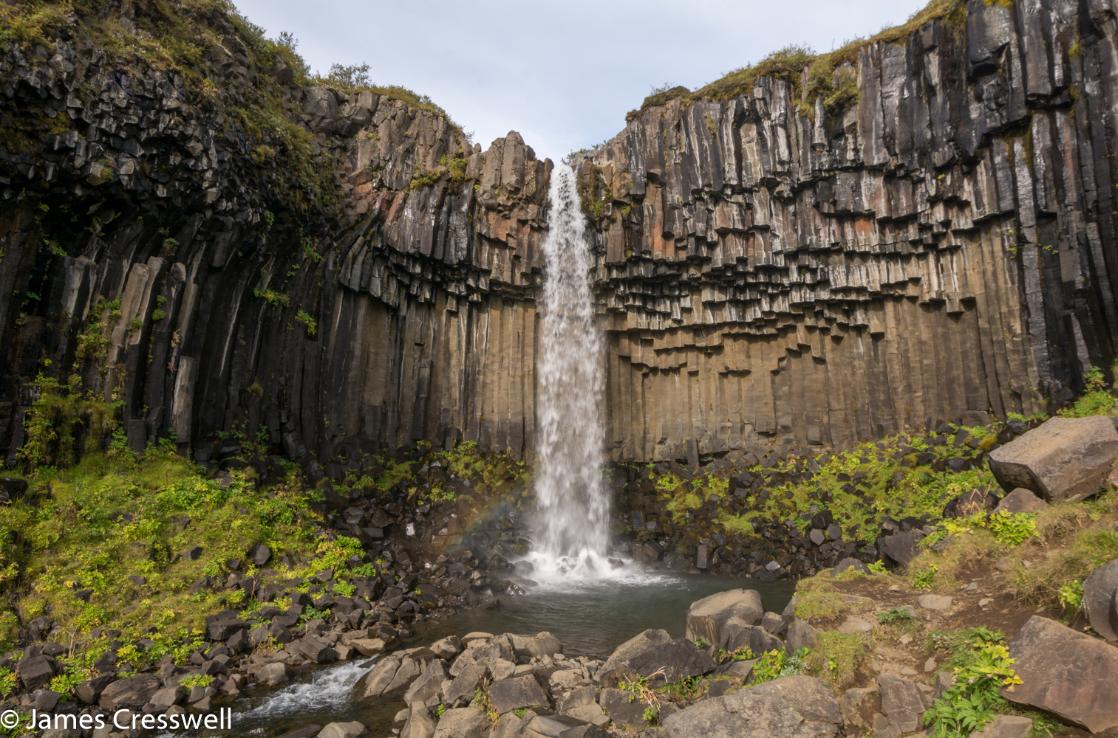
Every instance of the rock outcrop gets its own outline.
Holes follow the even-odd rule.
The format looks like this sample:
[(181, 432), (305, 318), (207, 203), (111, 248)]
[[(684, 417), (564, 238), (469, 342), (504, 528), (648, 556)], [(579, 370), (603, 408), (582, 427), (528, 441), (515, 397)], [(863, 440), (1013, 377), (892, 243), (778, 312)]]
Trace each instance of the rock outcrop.
[(596, 224), (600, 297), (609, 338), (609, 441), (617, 457), (632, 459), (686, 458), (689, 443), (705, 455), (783, 445), (844, 444), (908, 426), (1043, 409), (1046, 398), (1066, 399), (1088, 365), (1108, 366), (1118, 338), (1114, 288), (1118, 280), (1114, 227), (1113, 123), (1117, 29), (1114, 3), (1035, 0), (1000, 3), (972, 0), (892, 42), (881, 40), (835, 56), (834, 80), (857, 78), (853, 100), (833, 110), (812, 96), (814, 68), (791, 80), (761, 76), (735, 93), (682, 95), (634, 114), (624, 132), (581, 159), (584, 204)]
[[(550, 166), (513, 133), (482, 151), (428, 101), (396, 88), (331, 89), (304, 79), (289, 55), (218, 6), (124, 4), (112, 11), (60, 5), (61, 21), (10, 35), (0, 53), (0, 443), (10, 462), (24, 442), (28, 407), (44, 392), (60, 391), (34, 379), (41, 372), (62, 382), (61, 393), (115, 404), (133, 446), (170, 435), (202, 460), (233, 456), (253, 444), (325, 468), (424, 439), (442, 445), (464, 440), (529, 455), (534, 441), (536, 307)], [(608, 439), (614, 460), (656, 460), (850, 442), (909, 426), (1035, 411), (1077, 389), (1088, 364), (1108, 365), (1118, 343), (1113, 175), (1118, 23), (1110, 0), (959, 1), (945, 6), (965, 9), (851, 51), (830, 74), (857, 86), (836, 104), (813, 98), (812, 69), (795, 78), (760, 76), (739, 91), (674, 99), (638, 112), (620, 135), (577, 160), (597, 254), (596, 290), (608, 343)], [(152, 48), (189, 27), (186, 61), (168, 63), (183, 45)], [(136, 44), (104, 44), (106, 23)]]
[(1108, 478), (1118, 458), (1118, 432), (1111, 418), (1100, 416), (1081, 418), (1051, 418), (1036, 428), (990, 452), (989, 463), (992, 472), (1008, 492), (1020, 487), (1032, 491), (1048, 501), (1079, 500), (1093, 496), (1106, 488)]

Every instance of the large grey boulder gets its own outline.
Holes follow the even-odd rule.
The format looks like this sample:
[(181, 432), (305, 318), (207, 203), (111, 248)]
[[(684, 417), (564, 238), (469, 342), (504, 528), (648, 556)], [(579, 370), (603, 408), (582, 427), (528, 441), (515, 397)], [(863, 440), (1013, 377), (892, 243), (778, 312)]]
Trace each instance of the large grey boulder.
[(1019, 487), (1008, 493), (997, 505), (996, 511), (1012, 513), (1034, 513), (1039, 512), (1047, 508), (1048, 504), (1034, 494), (1031, 490)]
[(1111, 418), (1098, 416), (1083, 418), (1052, 418), (1016, 439), (990, 452), (988, 459), (991, 470), (1001, 485), (1008, 491), (1020, 487), (1028, 489), (1048, 501), (1081, 500), (1096, 494), (1106, 486), (1108, 476), (1118, 457), (1118, 433)]
[(922, 723), (922, 717), (927, 707), (920, 690), (914, 682), (894, 674), (880, 674), (877, 679), (881, 712), (901, 734), (911, 733), (919, 729)]
[(741, 627), (754, 625), (760, 622), (764, 613), (761, 596), (756, 590), (736, 589), (708, 596), (691, 604), (687, 613), (685, 634), (688, 639), (694, 641), (703, 640), (719, 648), (727, 648), (730, 640), (740, 631)]
[(703, 700), (665, 719), (662, 733), (669, 738), (830, 738), (840, 733), (842, 722), (840, 707), (831, 691), (818, 679), (804, 676), (792, 676), (731, 693), (724, 696)]
[(1100, 636), (1109, 641), (1118, 640), (1118, 559), (1106, 563), (1091, 573), (1083, 583), (1083, 605), (1092, 627)]
[(656, 675), (655, 681), (673, 682), (686, 677), (701, 675), (713, 671), (715, 665), (710, 655), (685, 639), (674, 639), (664, 630), (650, 629), (644, 631), (616, 648), (600, 669), (596, 678), (606, 686), (611, 686), (629, 675), (651, 676)]
[(477, 707), (466, 707), (449, 709), (440, 718), (434, 732), (434, 738), (486, 738), (491, 727), (488, 718), (483, 710)]
[(531, 673), (496, 681), (488, 689), (489, 702), (500, 715), (519, 708), (541, 708), (546, 709), (550, 707), (550, 702), (547, 694), (534, 675)]
[(1033, 721), (1029, 718), (1021, 716), (999, 715), (982, 730), (972, 734), (972, 738), (1029, 738), (1033, 728)]
[(1092, 734), (1118, 728), (1118, 691), (1115, 686), (1118, 669), (1118, 648), (1040, 616), (1032, 616), (1009, 646), (1015, 662), (1014, 668), (1023, 683), (1003, 690), (1003, 695), (1010, 701), (1056, 714), (1065, 720), (1087, 728)]
[(435, 730), (435, 723), (426, 708), (415, 704), (409, 709), (406, 721), (400, 732), (400, 738), (432, 738)]

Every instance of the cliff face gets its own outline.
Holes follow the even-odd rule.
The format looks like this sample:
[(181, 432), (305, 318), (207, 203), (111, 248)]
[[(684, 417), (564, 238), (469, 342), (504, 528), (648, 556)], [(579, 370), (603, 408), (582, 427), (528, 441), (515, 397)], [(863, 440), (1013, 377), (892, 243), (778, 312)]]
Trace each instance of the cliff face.
[(599, 292), (609, 333), (609, 439), (618, 458), (652, 459), (704, 453), (850, 442), (910, 426), (996, 414), (1031, 413), (1067, 396), (1089, 364), (1106, 366), (1115, 353), (1118, 325), (1114, 302), (1118, 265), (1113, 207), (1115, 194), (1116, 28), (1114, 5), (1106, 0), (971, 0), (965, 11), (914, 28), (901, 42), (864, 44), (822, 87), (832, 89), (857, 75), (856, 98), (831, 110), (810, 93), (814, 68), (787, 80), (760, 77), (736, 98), (706, 101), (701, 93), (643, 109), (618, 136), (584, 158), (581, 174), (589, 212), (597, 224)]
[[(423, 439), (443, 444), (466, 439), (528, 455), (533, 445), (537, 295), (550, 168), (514, 132), (483, 151), (428, 102), (400, 89), (334, 90), (306, 81), (291, 58), (214, 2), (134, 5), (100, 0), (0, 36), (0, 442), (10, 461), (25, 440), (26, 413), (41, 392), (116, 404), (134, 445), (170, 433), (205, 460), (253, 443), (324, 465)], [(621, 134), (577, 162), (597, 252), (596, 285), (608, 341), (608, 438), (614, 459), (643, 460), (849, 442), (911, 425), (1037, 410), (1068, 395), (1088, 364), (1107, 365), (1118, 343), (1118, 255), (1113, 214), (1118, 41), (1114, 7), (1106, 0), (970, 0), (966, 9), (848, 53), (819, 80), (817, 66), (651, 105), (634, 116)], [(181, 5), (193, 44), (157, 35), (176, 24), (142, 14)], [(60, 390), (34, 378), (40, 371), (63, 382)]]
[[(95, 400), (119, 403), (129, 438), (135, 445), (170, 432), (203, 459), (259, 442), (299, 459), (329, 461), (425, 438), (444, 442), (466, 439), (523, 452), (532, 445), (534, 294), (550, 164), (538, 161), (516, 133), (485, 150), (472, 146), (442, 112), (397, 90), (349, 93), (292, 82), (294, 72), (266, 42), (222, 11), (202, 19), (215, 34), (204, 67), (220, 77), (199, 84), (178, 68), (107, 54), (91, 44), (85, 27), (99, 19), (65, 17), (46, 41), (9, 44), (0, 60), (0, 106), (5, 134), (0, 149), (0, 440), (10, 459), (24, 442), (25, 411), (43, 390), (37, 371), (65, 378), (77, 372)], [(126, 4), (109, 14), (135, 44), (149, 41)], [(213, 84), (226, 85), (232, 99), (214, 99)], [(270, 90), (268, 97), (244, 102), (257, 88)]]

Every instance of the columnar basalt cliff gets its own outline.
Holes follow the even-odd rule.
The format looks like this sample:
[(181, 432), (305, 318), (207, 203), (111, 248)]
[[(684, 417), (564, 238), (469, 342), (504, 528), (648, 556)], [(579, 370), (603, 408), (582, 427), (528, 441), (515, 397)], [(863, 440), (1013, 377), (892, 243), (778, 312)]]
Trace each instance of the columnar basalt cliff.
[[(289, 57), (222, 9), (192, 19), (211, 35), (199, 41), (206, 79), (143, 57), (108, 55), (89, 39), (107, 18), (65, 16), (42, 38), (9, 44), (0, 60), (3, 134), (0, 174), (0, 441), (10, 460), (24, 441), (24, 414), (41, 388), (31, 381), (39, 371), (64, 378), (76, 371), (96, 398), (119, 402), (129, 437), (136, 444), (171, 433), (203, 459), (233, 452), (247, 441), (263, 442), (297, 459), (329, 461), (427, 438), (440, 443), (468, 440), (521, 452), (532, 447), (535, 305), (550, 163), (539, 161), (515, 132), (482, 151), (436, 108), (400, 89), (349, 92), (298, 82)], [(135, 48), (156, 43), (139, 24), (183, 19), (134, 17), (127, 3), (107, 16)]]
[(858, 45), (818, 64), (795, 66), (796, 75), (755, 77), (727, 95), (734, 75), (697, 93), (673, 90), (635, 114), (622, 134), (582, 158), (581, 173), (588, 214), (597, 223), (599, 292), (609, 333), (610, 440), (616, 458), (644, 459), (819, 444), (841, 445), (908, 426), (1041, 410), (1048, 401), (1065, 399), (1089, 364), (1108, 365), (1118, 338), (1114, 151), (1118, 28), (1112, 3), (1099, 0), (973, 0), (924, 24), (899, 39)]
[[(482, 151), (430, 102), (399, 89), (327, 87), (306, 79), (296, 59), (215, 3), (132, 4), (105, 0), (50, 12), (0, 9), (9, 26), (0, 53), (0, 444), (10, 462), (25, 441), (27, 410), (42, 391), (116, 403), (134, 445), (170, 434), (202, 460), (232, 454), (249, 442), (326, 465), (423, 439), (442, 445), (465, 439), (527, 455), (533, 447), (537, 296), (550, 170), (514, 132)], [(1105, 0), (937, 0), (925, 23), (829, 57), (825, 69), (807, 59), (790, 74), (739, 74), (695, 93), (677, 90), (636, 112), (621, 135), (576, 160), (597, 254), (595, 287), (608, 340), (608, 440), (614, 460), (645, 460), (846, 443), (907, 426), (1037, 410), (1077, 389), (1085, 366), (1108, 364), (1118, 344), (1118, 253), (1113, 216), (1118, 39), (1114, 7)]]

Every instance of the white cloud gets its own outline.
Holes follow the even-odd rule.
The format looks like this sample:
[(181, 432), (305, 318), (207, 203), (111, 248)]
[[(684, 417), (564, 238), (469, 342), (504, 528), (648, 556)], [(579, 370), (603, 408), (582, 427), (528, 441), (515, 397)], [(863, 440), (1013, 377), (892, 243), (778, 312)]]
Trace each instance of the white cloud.
[(622, 130), (625, 112), (637, 106), (652, 87), (668, 82), (696, 87), (792, 43), (829, 51), (851, 38), (873, 34), (885, 26), (901, 23), (925, 4), (927, 0), (787, 0), (778, 3), (762, 0), (471, 0), (462, 3), (446, 0), (318, 0), (235, 0), (239, 10), (273, 36), (286, 29), (299, 38), (300, 51), (314, 69), (327, 70), (331, 63), (369, 63), (376, 83), (404, 85), (431, 97), (483, 145), (513, 129), (520, 131), (540, 156), (560, 157), (569, 151), (598, 143)]

